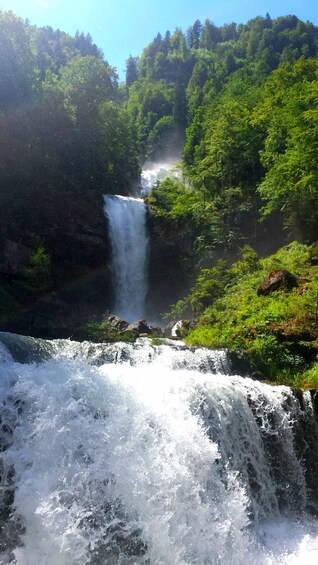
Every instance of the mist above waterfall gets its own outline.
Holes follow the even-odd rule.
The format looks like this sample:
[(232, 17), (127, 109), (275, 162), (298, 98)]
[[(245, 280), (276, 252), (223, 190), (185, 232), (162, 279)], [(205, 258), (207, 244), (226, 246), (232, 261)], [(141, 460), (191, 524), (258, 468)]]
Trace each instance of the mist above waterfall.
[(180, 159), (174, 158), (172, 157), (165, 160), (152, 162), (153, 161), (148, 161), (144, 164), (141, 175), (141, 194), (146, 195), (150, 192), (151, 188), (155, 185), (157, 181), (163, 180), (169, 176), (177, 179), (181, 179), (181, 173), (176, 167), (176, 166)]

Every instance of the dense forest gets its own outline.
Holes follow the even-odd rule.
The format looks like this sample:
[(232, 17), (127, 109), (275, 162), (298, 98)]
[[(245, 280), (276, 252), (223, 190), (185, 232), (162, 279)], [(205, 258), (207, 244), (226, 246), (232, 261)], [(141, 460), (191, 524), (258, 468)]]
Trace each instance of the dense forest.
[[(188, 29), (158, 34), (139, 57), (128, 57), (125, 84), (120, 84), (116, 73), (90, 37), (78, 32), (74, 38), (58, 30), (33, 26), (10, 13), (0, 12), (0, 70), (1, 169), (0, 188), (1, 210), (0, 294), (2, 327), (38, 335), (68, 335), (71, 327), (111, 305), (110, 254), (102, 206), (103, 193), (136, 194), (140, 181), (140, 169), (145, 161), (178, 159), (180, 178), (168, 178), (156, 185), (148, 197), (151, 242), (149, 311), (168, 309), (169, 303), (176, 302), (170, 316), (194, 316), (204, 328), (219, 322), (216, 312), (225, 308), (222, 299), (227, 296), (249, 272), (249, 282), (271, 263), (284, 268), (283, 251), (263, 264), (260, 259), (297, 240), (301, 248), (287, 247), (295, 258), (294, 274), (316, 279), (314, 246), (318, 238), (318, 164), (318, 28), (291, 15), (272, 20), (269, 14), (239, 25), (232, 23), (217, 27), (210, 20), (194, 22)], [(197, 334), (192, 340), (210, 345), (230, 346), (229, 334), (222, 340)], [(265, 318), (261, 330), (267, 340), (277, 340)], [(311, 343), (318, 337), (312, 329), (316, 314), (310, 313)], [(245, 348), (260, 334), (249, 332)], [(79, 305), (73, 314), (72, 301)], [(55, 320), (50, 330), (48, 318)]]

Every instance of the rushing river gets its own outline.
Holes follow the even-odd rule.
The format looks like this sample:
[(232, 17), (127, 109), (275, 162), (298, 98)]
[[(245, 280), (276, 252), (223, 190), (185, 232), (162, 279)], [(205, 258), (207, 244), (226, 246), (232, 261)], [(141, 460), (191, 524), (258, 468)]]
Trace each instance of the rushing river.
[(153, 345), (147, 340), (140, 340), (135, 344), (100, 345), (59, 340), (52, 342), (0, 333), (0, 411), (0, 564), (26, 565), (314, 565), (318, 558), (318, 486), (317, 427), (310, 392), (295, 396), (288, 387), (274, 387), (234, 375), (224, 352), (188, 349), (181, 344)]

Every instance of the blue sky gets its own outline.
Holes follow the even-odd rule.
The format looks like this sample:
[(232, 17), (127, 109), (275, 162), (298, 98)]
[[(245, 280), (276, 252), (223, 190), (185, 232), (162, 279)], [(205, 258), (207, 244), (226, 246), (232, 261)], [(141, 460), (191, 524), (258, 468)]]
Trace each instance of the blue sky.
[(257, 15), (265, 16), (268, 11), (272, 18), (282, 15), (294, 14), (304, 21), (310, 20), (318, 26), (318, 10), (317, 0), (175, 0), (0, 0), (0, 9), (12, 11), (24, 19), (28, 18), (32, 24), (41, 26), (49, 25), (55, 29), (58, 28), (73, 35), (78, 30), (92, 35), (94, 41), (103, 51), (105, 57), (111, 65), (116, 67), (121, 78), (124, 79), (125, 60), (131, 55), (140, 55), (142, 50), (154, 37), (160, 31), (163, 35), (167, 29), (172, 31), (178, 26), (184, 30), (198, 18), (203, 22), (207, 17), (217, 25), (233, 22), (243, 23)]

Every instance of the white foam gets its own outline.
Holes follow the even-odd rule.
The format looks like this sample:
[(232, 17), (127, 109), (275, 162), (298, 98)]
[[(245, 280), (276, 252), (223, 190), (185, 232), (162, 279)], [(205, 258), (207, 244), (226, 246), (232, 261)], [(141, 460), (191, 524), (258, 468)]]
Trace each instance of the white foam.
[[(193, 367), (185, 370), (180, 362), (181, 350), (163, 346), (150, 356), (151, 345), (147, 342), (126, 348), (126, 360), (94, 366), (87, 362), (87, 345), (83, 346), (83, 360), (79, 354), (80, 345), (68, 342), (65, 358), (61, 353), (64, 345), (59, 341), (56, 357), (41, 364), (1, 363), (0, 401), (12, 429), (11, 444), (1, 455), (4, 468), (15, 467), (15, 497), (13, 516), (21, 516), (26, 532), (20, 536), (22, 545), (13, 550), (16, 565), (76, 565), (88, 563), (118, 565), (301, 565), (314, 562), (318, 556), (317, 522), (306, 515), (305, 471), (294, 450), (291, 424), (299, 408), (288, 387), (273, 387), (240, 377), (194, 370), (196, 351), (188, 352)], [(264, 436), (278, 443), (282, 460), (278, 462), (286, 476), (285, 486), (272, 475), (273, 461), (269, 461), (264, 450)], [(279, 492), (286, 488), (287, 503), (283, 511), (279, 508)], [(252, 464), (255, 489), (248, 483), (248, 470)], [(198, 365), (203, 354), (198, 351)]]

